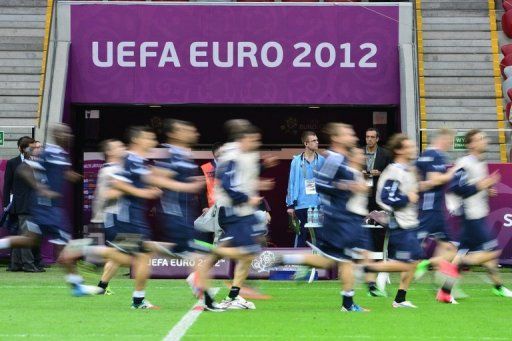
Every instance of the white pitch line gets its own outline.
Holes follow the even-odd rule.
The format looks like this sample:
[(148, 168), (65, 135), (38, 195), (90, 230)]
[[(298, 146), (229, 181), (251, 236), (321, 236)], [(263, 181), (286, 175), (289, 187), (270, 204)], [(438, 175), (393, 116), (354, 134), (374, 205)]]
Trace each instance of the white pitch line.
[[(198, 300), (193, 306), (169, 332), (163, 341), (179, 341), (185, 335), (187, 331), (195, 322), (203, 311), (203, 309), (196, 309), (201, 304), (202, 300)], [(219, 288), (213, 288), (209, 291), (211, 295), (215, 296), (219, 290)]]

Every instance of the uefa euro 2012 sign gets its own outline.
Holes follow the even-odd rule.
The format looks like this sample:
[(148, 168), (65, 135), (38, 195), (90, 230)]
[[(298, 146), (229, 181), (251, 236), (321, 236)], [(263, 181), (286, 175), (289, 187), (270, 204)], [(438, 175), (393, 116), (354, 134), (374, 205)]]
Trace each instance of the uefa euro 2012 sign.
[[(330, 42), (321, 42), (317, 44), (311, 44), (307, 42), (297, 42), (291, 46), (284, 48), (282, 44), (276, 41), (270, 41), (260, 44), (249, 41), (232, 42), (202, 41), (193, 42), (183, 51), (179, 51), (174, 42), (169, 41), (160, 43), (155, 41), (138, 42), (134, 41), (122, 41), (115, 43), (111, 41), (92, 41), (91, 58), (94, 65), (100, 68), (120, 67), (127, 68), (144, 68), (150, 66), (155, 66), (159, 68), (181, 68), (184, 62), (195, 68), (207, 68), (211, 67), (222, 68), (256, 68), (261, 67), (274, 68), (281, 66), (285, 60), (290, 60), (293, 67), (298, 68), (309, 68), (313, 66), (324, 68), (338, 67), (343, 68), (377, 68), (377, 62), (375, 57), (378, 52), (376, 44), (372, 42), (365, 42), (354, 46), (349, 42), (336, 43)], [(292, 54), (291, 58), (285, 58), (285, 51)], [(358, 50), (357, 54), (352, 52)]]
[(403, 30), (408, 25), (399, 25), (402, 11), (407, 8), (412, 13), (410, 7), (396, 6), (372, 6), (385, 16), (377, 16), (366, 8), (355, 6), (328, 5), (324, 6), (277, 6), (204, 3), (200, 5), (127, 5), (120, 6), (89, 5), (71, 6), (70, 102), (85, 103), (232, 104), (306, 104), (399, 105), (401, 96), (399, 45), (412, 43), (413, 31)]

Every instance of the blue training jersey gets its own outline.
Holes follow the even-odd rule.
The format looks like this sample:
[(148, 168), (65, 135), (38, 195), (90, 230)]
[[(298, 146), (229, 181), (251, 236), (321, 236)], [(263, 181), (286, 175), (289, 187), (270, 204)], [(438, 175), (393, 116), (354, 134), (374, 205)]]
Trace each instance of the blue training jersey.
[[(182, 182), (190, 182), (192, 177), (199, 176), (199, 169), (192, 159), (190, 151), (177, 146), (166, 144), (165, 146), (169, 148), (170, 157), (167, 159), (162, 161), (156, 162), (156, 165), (160, 167), (165, 168), (175, 173), (173, 178), (177, 181)], [(193, 221), (195, 218), (196, 209), (195, 204), (196, 204), (195, 195), (191, 193), (177, 192), (169, 190), (164, 190), (160, 202), (159, 209), (160, 213), (171, 215), (189, 222)]]
[[(37, 167), (34, 168), (36, 180), (45, 185), (52, 191), (56, 192), (62, 195), (64, 194), (64, 185), (66, 177), (65, 173), (71, 169), (71, 162), (68, 153), (62, 148), (56, 145), (47, 144), (44, 151), (39, 157), (38, 162), (41, 168)], [(37, 196), (37, 204), (42, 206), (61, 207), (63, 202), (61, 198), (49, 199), (41, 196)]]
[[(446, 159), (442, 152), (436, 149), (426, 149), (420, 156), (416, 162), (416, 166), (420, 176), (420, 181), (424, 181), (427, 180), (427, 174), (432, 172), (443, 173), (447, 173)], [(444, 189), (444, 185), (439, 185), (427, 191), (420, 193), (419, 208), (420, 211), (443, 211), (445, 206)]]
[(348, 167), (346, 159), (343, 155), (328, 150), (328, 154), (321, 168), (316, 174), (316, 188), (320, 196), (322, 208), (325, 216), (337, 219), (343, 218), (350, 214), (347, 209), (347, 203), (351, 196), (351, 192), (347, 190), (340, 190), (336, 185), (345, 181), (354, 181), (354, 174)]
[[(146, 186), (143, 177), (150, 173), (150, 172), (146, 164), (148, 160), (135, 154), (129, 152), (122, 163), (124, 166), (120, 172), (113, 175), (114, 178), (129, 183), (135, 187), (140, 188), (145, 188)], [(147, 210), (147, 200), (145, 199), (129, 195), (124, 195), (120, 200), (120, 210), (128, 208), (132, 209), (143, 210)]]

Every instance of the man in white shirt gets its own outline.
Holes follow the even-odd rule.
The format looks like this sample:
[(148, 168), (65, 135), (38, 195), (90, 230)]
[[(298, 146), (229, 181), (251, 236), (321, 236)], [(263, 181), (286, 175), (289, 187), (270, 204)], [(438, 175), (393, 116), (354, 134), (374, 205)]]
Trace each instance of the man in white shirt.
[(437, 300), (446, 303), (452, 303), (451, 290), (456, 278), (460, 277), (460, 269), (465, 266), (482, 265), (488, 272), (490, 278), (494, 285), (493, 292), (496, 296), (512, 298), (512, 291), (503, 286), (503, 282), (498, 272), (498, 261), (501, 251), (498, 247), (498, 242), (490, 233), (490, 229), (487, 223), (487, 217), (490, 211), (489, 204), (489, 197), (498, 195), (494, 186), (499, 183), (501, 178), (498, 172), (488, 175), (488, 167), (484, 157), (489, 141), (485, 133), (477, 129), (473, 129), (466, 134), (465, 141), (469, 154), (457, 161), (455, 167), (456, 171), (448, 189), (459, 197), (462, 211), (462, 230), (460, 238), (459, 254), (466, 254), (460, 260), (458, 265), (444, 261), (440, 263), (440, 271), (446, 275), (450, 276), (452, 280), (447, 281), (439, 291), (437, 295)]
[[(118, 199), (123, 193), (111, 187), (112, 176), (122, 171), (122, 161), (126, 153), (126, 147), (120, 140), (109, 139), (101, 143), (101, 148), (105, 156), (105, 162), (98, 173), (97, 184), (92, 207), (92, 216), (91, 223), (103, 224), (106, 242), (112, 242), (115, 235), (113, 232), (114, 216), (118, 214), (119, 209), (118, 204)], [(105, 265), (103, 273), (98, 285), (104, 290), (104, 294), (108, 295), (113, 294), (108, 285), (110, 280), (115, 274), (120, 265), (110, 259)]]

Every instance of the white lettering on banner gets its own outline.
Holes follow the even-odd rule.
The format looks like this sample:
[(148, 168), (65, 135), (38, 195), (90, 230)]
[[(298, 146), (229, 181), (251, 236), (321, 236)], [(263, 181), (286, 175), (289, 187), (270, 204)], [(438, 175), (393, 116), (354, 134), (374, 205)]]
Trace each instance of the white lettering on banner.
[(125, 61), (125, 57), (134, 57), (135, 53), (134, 54), (134, 50), (127, 50), (124, 48), (130, 48), (135, 47), (135, 42), (120, 42), (117, 48), (117, 61), (119, 66), (124, 67), (135, 67), (136, 63), (133, 61)]
[[(331, 66), (334, 64), (336, 56), (336, 52), (334, 47), (333, 45), (329, 43), (323, 42), (318, 45), (315, 50), (315, 59), (317, 64), (321, 67), (326, 68)], [(326, 48), (328, 52), (328, 60), (324, 62), (322, 58), (322, 51), (325, 47)]]
[[(268, 67), (273, 68), (278, 66), (282, 64), (284, 54), (282, 46), (278, 43), (276, 42), (268, 42), (263, 45), (261, 52), (261, 57), (263, 64), (264, 65)], [(276, 56), (274, 61), (273, 62), (269, 60), (269, 56), (268, 55), (271, 48), (275, 49)]]
[(512, 227), (512, 214), (505, 214), (504, 217), (504, 219), (506, 223), (504, 223), (504, 227)]
[(198, 56), (199, 57), (206, 57), (208, 52), (204, 51), (198, 51), (198, 48), (204, 47), (208, 47), (208, 43), (206, 42), (195, 42), (190, 45), (190, 64), (195, 67), (208, 67), (208, 62), (206, 61), (201, 62), (197, 61)]
[(296, 44), (295, 43), (294, 47), (296, 50), (300, 48), (301, 48), (305, 50), (301, 53), (294, 59), (293, 64), (294, 67), (311, 67), (311, 63), (309, 62), (303, 62), (302, 60), (308, 56), (311, 51), (311, 46), (305, 42), (301, 42)]
[(154, 47), (154, 48), (158, 47), (158, 42), (143, 42), (140, 46), (140, 66), (142, 67), (146, 67), (146, 62), (148, 57), (156, 57), (157, 55), (156, 51), (147, 51), (148, 46), (149, 47)]
[[(256, 43), (248, 41), (220, 43), (216, 41), (212, 42), (201, 41), (191, 43), (188, 51), (181, 51), (189, 54), (189, 66), (196, 68), (218, 67), (220, 68), (243, 67), (256, 68), (260, 67), (275, 68), (281, 66), (285, 57), (285, 50), (281, 44), (275, 41), (264, 42), (260, 49)], [(145, 68), (152, 64), (152, 59), (158, 60), (158, 68), (172, 66), (176, 68), (181, 67), (179, 55), (173, 42), (162, 43), (151, 41), (137, 43), (133, 41), (123, 41), (114, 46), (114, 42), (110, 41), (103, 42), (93, 41), (91, 52), (92, 61), (95, 66), (102, 68), (114, 67), (114, 63), (118, 62), (116, 66), (129, 68), (138, 67)], [(355, 60), (351, 43), (334, 44), (329, 42), (321, 42), (313, 46), (306, 42), (299, 42), (293, 45), (294, 56), (292, 66), (296, 68), (309, 68), (313, 67), (328, 68), (377, 68), (377, 63), (373, 59), (379, 51), (375, 43), (365, 42), (358, 46), (363, 53), (359, 60)], [(360, 51), (357, 56), (361, 55)]]
[(213, 61), (214, 65), (220, 67), (225, 68), (232, 67), (233, 65), (233, 42), (228, 42), (227, 45), (226, 57), (227, 61), (221, 61), (220, 59), (219, 46), (219, 42), (213, 42)]
[(378, 65), (375, 63), (367, 63), (367, 61), (377, 53), (377, 48), (375, 44), (369, 43), (365, 43), (360, 45), (361, 50), (368, 49), (370, 49), (370, 52), (368, 53), (363, 57), (361, 59), (359, 62), (359, 67), (366, 68), (374, 68)]
[(350, 43), (340, 44), (340, 49), (343, 51), (344, 55), (343, 62), (340, 63), (340, 67), (345, 68), (353, 68), (355, 67), (355, 63), (351, 62), (351, 45)]
[(252, 67), (257, 67), (258, 65), (257, 63), (255, 53), (256, 55), (257, 48), (256, 44), (252, 42), (239, 42), (238, 45), (238, 67), (244, 67), (244, 59), (247, 58), (249, 59)]
[(158, 67), (164, 67), (167, 62), (173, 63), (175, 67), (179, 67), (181, 66), (179, 60), (178, 55), (176, 52), (176, 50), (173, 42), (166, 42), (159, 62)]
[[(168, 259), (166, 258), (153, 258), (149, 260), (149, 265), (153, 267), (194, 267), (195, 265), (195, 261), (191, 259), (175, 258)], [(214, 267), (219, 267), (222, 263), (226, 262), (223, 258), (215, 263)], [(199, 264), (202, 264), (205, 260), (200, 258), (199, 260)]]
[(92, 45), (92, 57), (94, 65), (103, 68), (108, 67), (112, 67), (113, 63), (113, 42), (110, 41), (106, 43), (107, 48), (106, 55), (106, 61), (100, 61), (99, 58), (98, 46), (99, 42), (93, 42)]

